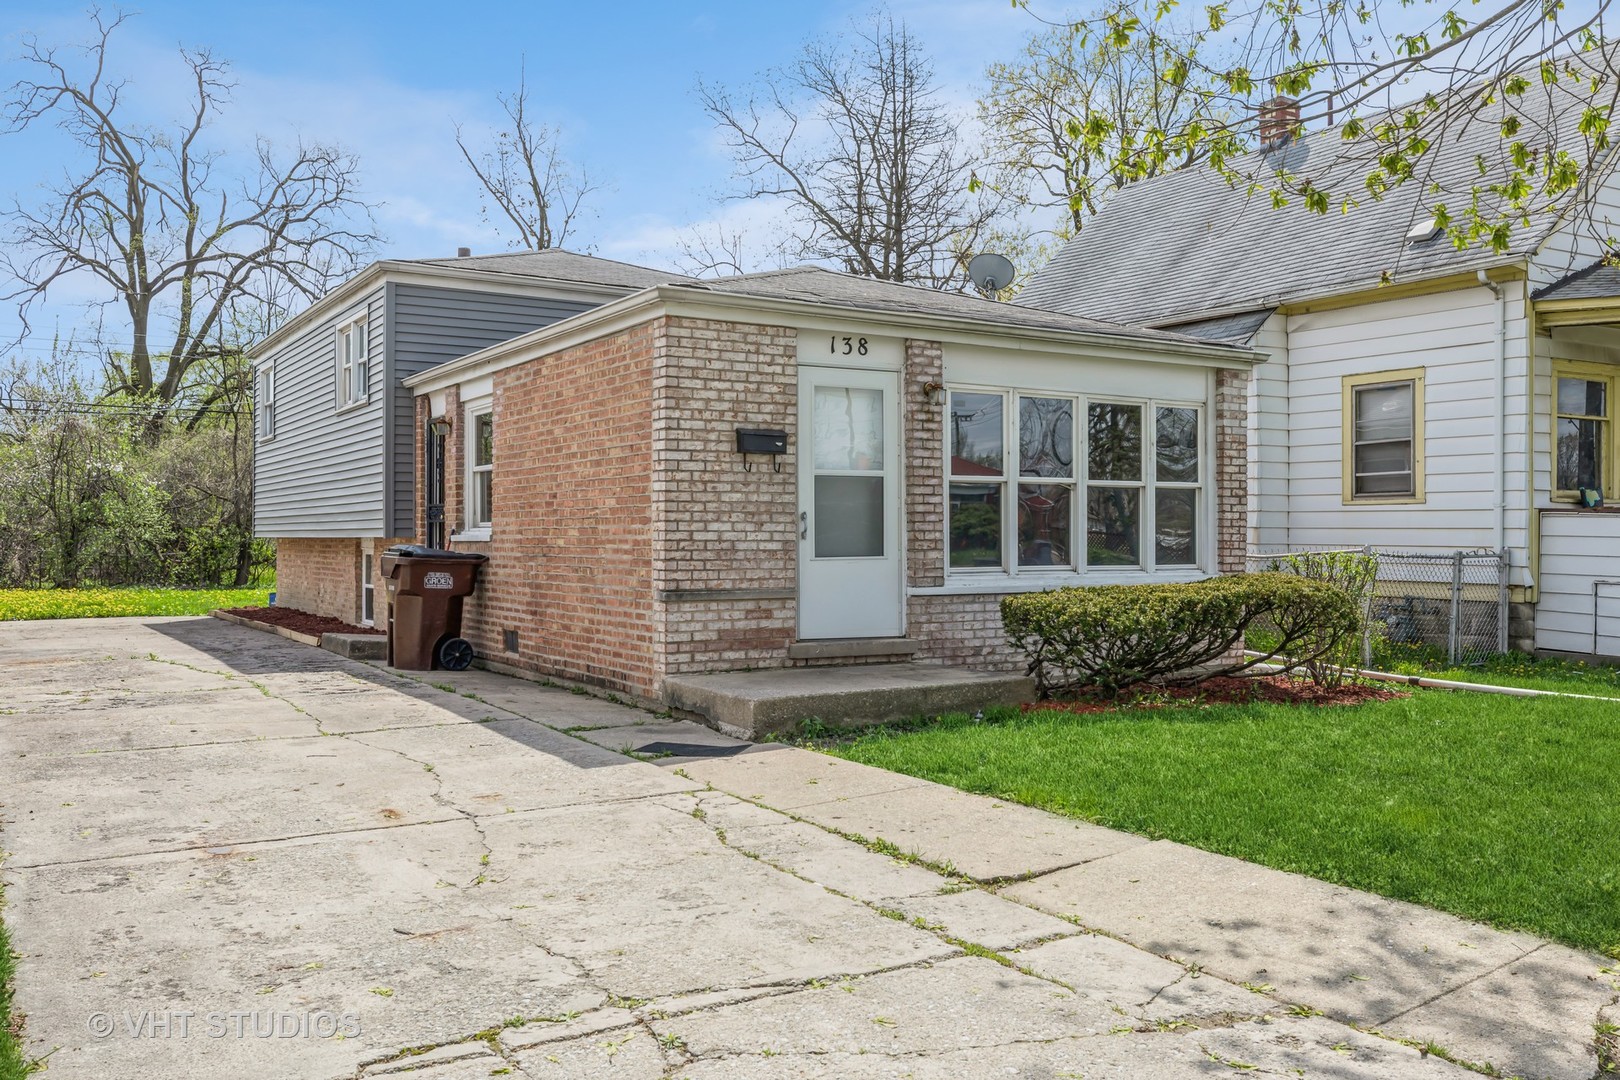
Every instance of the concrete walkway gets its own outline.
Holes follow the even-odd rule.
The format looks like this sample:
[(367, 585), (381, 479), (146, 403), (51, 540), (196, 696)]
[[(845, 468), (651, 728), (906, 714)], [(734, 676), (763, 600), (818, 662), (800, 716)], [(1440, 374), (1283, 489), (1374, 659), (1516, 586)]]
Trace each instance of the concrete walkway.
[(1455, 1065), (1344, 1021), (1439, 1045), (1446, 1053), (1529, 1077), (1592, 1078), (1596, 1025), (1617, 1020), (1615, 977), (1601, 958), (1176, 846), (1100, 829), (796, 749), (751, 745), (603, 701), (480, 672), (412, 679), (218, 621), (179, 619), (0, 624), (0, 841), (29, 1052), (49, 1055), (49, 1076), (351, 1080), (404, 1073), (412, 1079), (622, 1077), (630, 1080), (813, 1077), (1468, 1077)]

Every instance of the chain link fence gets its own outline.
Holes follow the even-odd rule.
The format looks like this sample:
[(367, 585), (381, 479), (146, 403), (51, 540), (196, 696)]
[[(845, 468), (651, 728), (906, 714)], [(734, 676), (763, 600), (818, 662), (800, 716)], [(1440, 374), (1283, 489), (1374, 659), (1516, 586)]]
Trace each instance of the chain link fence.
[(1478, 665), (1491, 655), (1507, 652), (1509, 604), (1508, 564), (1504, 552), (1480, 550), (1433, 553), (1400, 552), (1368, 548), (1301, 551), (1256, 549), (1248, 554), (1249, 571), (1289, 571), (1290, 555), (1344, 553), (1372, 555), (1377, 559), (1377, 577), (1372, 593), (1368, 639), (1363, 644), (1364, 663), (1371, 664), (1374, 634), (1384, 639), (1384, 650), (1405, 660), (1442, 660), (1453, 665)]

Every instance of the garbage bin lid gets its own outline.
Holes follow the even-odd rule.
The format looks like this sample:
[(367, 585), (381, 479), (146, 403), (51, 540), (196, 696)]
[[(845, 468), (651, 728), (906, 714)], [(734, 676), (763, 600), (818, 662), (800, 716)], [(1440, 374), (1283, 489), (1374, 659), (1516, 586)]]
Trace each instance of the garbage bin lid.
[(488, 556), (479, 553), (439, 549), (417, 544), (394, 545), (384, 550), (384, 554), (398, 557), (486, 561)]

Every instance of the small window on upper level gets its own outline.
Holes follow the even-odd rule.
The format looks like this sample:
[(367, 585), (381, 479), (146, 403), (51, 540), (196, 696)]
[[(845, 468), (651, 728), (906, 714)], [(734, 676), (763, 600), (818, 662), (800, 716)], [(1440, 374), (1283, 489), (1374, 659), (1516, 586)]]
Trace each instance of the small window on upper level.
[(259, 369), (255, 378), (256, 430), (259, 440), (268, 440), (274, 437), (276, 416), (275, 383), (274, 364), (266, 364)]
[(341, 409), (366, 402), (369, 389), (369, 344), (366, 318), (364, 314), (339, 327), (337, 333), (337, 407)]
[(1421, 368), (1344, 377), (1342, 384), (1343, 438), (1343, 502), (1423, 502), (1424, 497), (1424, 374)]

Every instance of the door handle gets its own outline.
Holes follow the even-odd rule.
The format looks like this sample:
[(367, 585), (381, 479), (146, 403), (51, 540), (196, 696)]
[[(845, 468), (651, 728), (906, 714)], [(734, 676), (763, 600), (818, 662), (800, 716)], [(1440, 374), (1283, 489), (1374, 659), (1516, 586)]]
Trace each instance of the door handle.
[(808, 511), (801, 511), (800, 516), (800, 525), (799, 538), (803, 540), (808, 538)]

